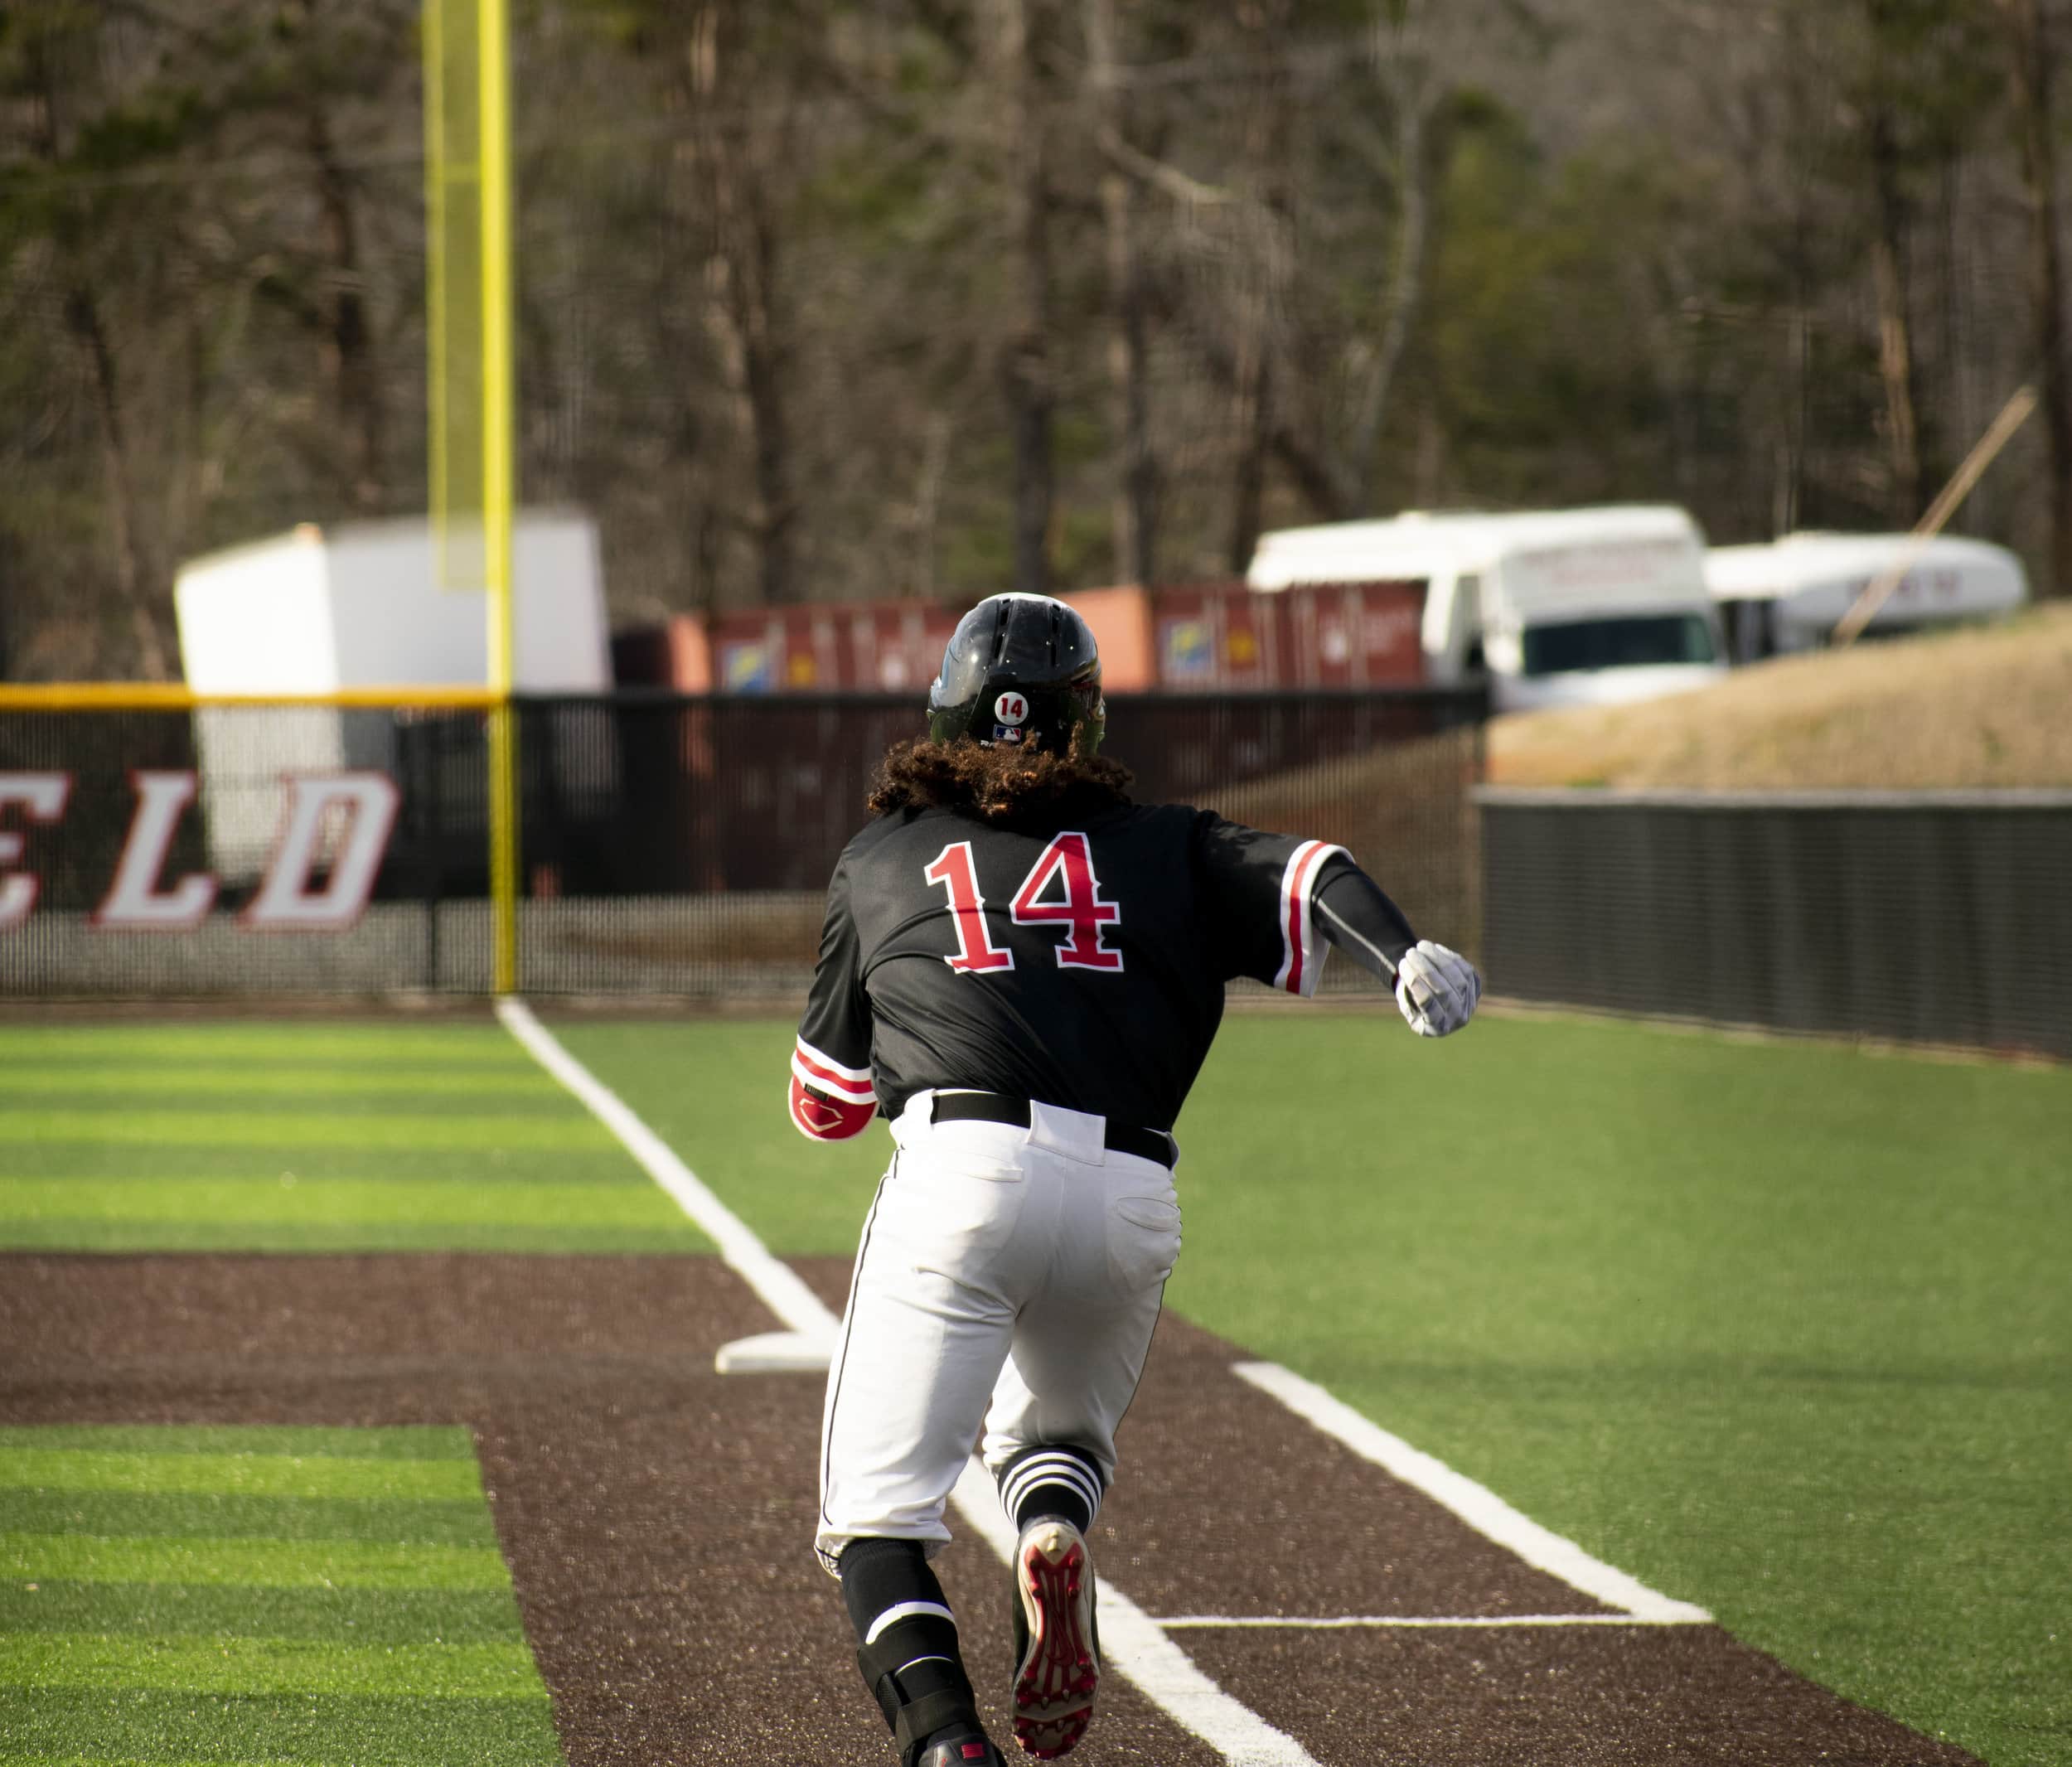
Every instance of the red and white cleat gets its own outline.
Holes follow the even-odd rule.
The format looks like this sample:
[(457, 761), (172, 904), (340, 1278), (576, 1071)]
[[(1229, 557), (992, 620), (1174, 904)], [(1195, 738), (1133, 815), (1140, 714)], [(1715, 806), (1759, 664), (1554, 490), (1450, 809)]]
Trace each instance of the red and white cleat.
[(1068, 1523), (1054, 1519), (1034, 1523), (1019, 1536), (1013, 1562), (1017, 1599), (1014, 1617), (1017, 1664), (1012, 1683), (1014, 1738), (1022, 1750), (1039, 1760), (1055, 1760), (1070, 1752), (1088, 1728), (1100, 1670), (1095, 1615), (1096, 1586), (1088, 1550), (1081, 1532)]

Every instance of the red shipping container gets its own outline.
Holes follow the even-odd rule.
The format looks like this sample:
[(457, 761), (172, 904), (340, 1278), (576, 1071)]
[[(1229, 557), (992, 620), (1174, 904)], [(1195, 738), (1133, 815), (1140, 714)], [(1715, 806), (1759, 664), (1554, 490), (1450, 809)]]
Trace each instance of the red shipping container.
[(1425, 585), (1411, 582), (1301, 586), (1279, 592), (1253, 592), (1235, 584), (1189, 585), (1159, 591), (1155, 619), (1158, 685), (1169, 691), (1406, 686), (1425, 680), (1420, 632)]
[(1426, 585), (1418, 581), (1303, 585), (1280, 591), (1270, 598), (1286, 603), (1290, 667), (1284, 679), (1287, 685), (1326, 688), (1392, 687), (1419, 685), (1425, 678), (1421, 628)]
[(709, 624), (714, 686), (718, 691), (750, 694), (842, 691), (923, 692), (932, 678), (958, 617), (956, 610), (914, 602), (840, 604), (818, 604), (743, 611), (715, 616)]
[(1285, 643), (1276, 598), (1256, 594), (1236, 583), (1205, 583), (1161, 588), (1155, 594), (1154, 621), (1157, 685), (1163, 690), (1182, 692), (1268, 688), (1283, 685)]

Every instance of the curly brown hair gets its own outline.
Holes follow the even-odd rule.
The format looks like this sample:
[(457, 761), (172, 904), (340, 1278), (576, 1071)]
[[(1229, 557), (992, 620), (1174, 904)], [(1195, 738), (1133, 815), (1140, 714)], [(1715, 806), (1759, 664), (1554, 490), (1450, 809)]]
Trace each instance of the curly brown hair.
[(1097, 754), (1082, 754), (1076, 740), (1067, 753), (1049, 752), (1034, 745), (983, 746), (966, 738), (945, 745), (923, 737), (894, 743), (877, 767), (866, 803), (870, 814), (879, 816), (908, 808), (942, 807), (961, 811), (993, 825), (1029, 824), (1066, 818), (1129, 803), (1132, 774), (1119, 762)]

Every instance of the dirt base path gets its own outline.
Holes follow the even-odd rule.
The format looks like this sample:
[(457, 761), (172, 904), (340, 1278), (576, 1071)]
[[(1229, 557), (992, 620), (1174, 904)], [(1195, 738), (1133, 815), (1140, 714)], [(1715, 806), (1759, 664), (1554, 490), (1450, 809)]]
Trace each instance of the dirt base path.
[[(745, 1286), (712, 1260), (656, 1257), (537, 1258), (428, 1254), (403, 1256), (0, 1256), (0, 1422), (465, 1423), (473, 1430), (506, 1560), (572, 1767), (607, 1763), (889, 1764), (891, 1748), (855, 1677), (839, 1598), (811, 1554), (820, 1382), (798, 1376), (722, 1378), (711, 1371), (716, 1348), (772, 1324)], [(1330, 1767), (1397, 1761), (1499, 1767), (1682, 1763), (1954, 1767), (1973, 1758), (1834, 1697), (1708, 1625), (1413, 1629), (1188, 1629), (1171, 1633), (1208, 1675)], [(1534, 1571), (1232, 1375), (1233, 1348), (1169, 1315), (1121, 1441), (1126, 1467), (1095, 1537), (1097, 1565), (1153, 1616), (1508, 1615), (1603, 1611), (1561, 1582)], [(995, 1734), (1004, 1734), (1008, 1627), (1005, 1573), (983, 1547), (961, 1541), (940, 1562)], [(1097, 1727), (1075, 1760), (1207, 1767), (1218, 1755), (1111, 1676)], [(824, 1261), (799, 1268), (837, 1306), (847, 1271)]]

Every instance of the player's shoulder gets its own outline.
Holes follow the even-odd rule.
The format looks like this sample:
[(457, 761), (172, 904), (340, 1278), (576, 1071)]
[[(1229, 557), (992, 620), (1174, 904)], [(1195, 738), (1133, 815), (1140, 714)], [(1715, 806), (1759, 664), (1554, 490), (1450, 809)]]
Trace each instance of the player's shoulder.
[(898, 862), (910, 847), (932, 839), (940, 840), (945, 826), (971, 831), (984, 827), (979, 821), (942, 806), (908, 806), (874, 817), (852, 836), (842, 851), (841, 867), (854, 872), (875, 863)]

